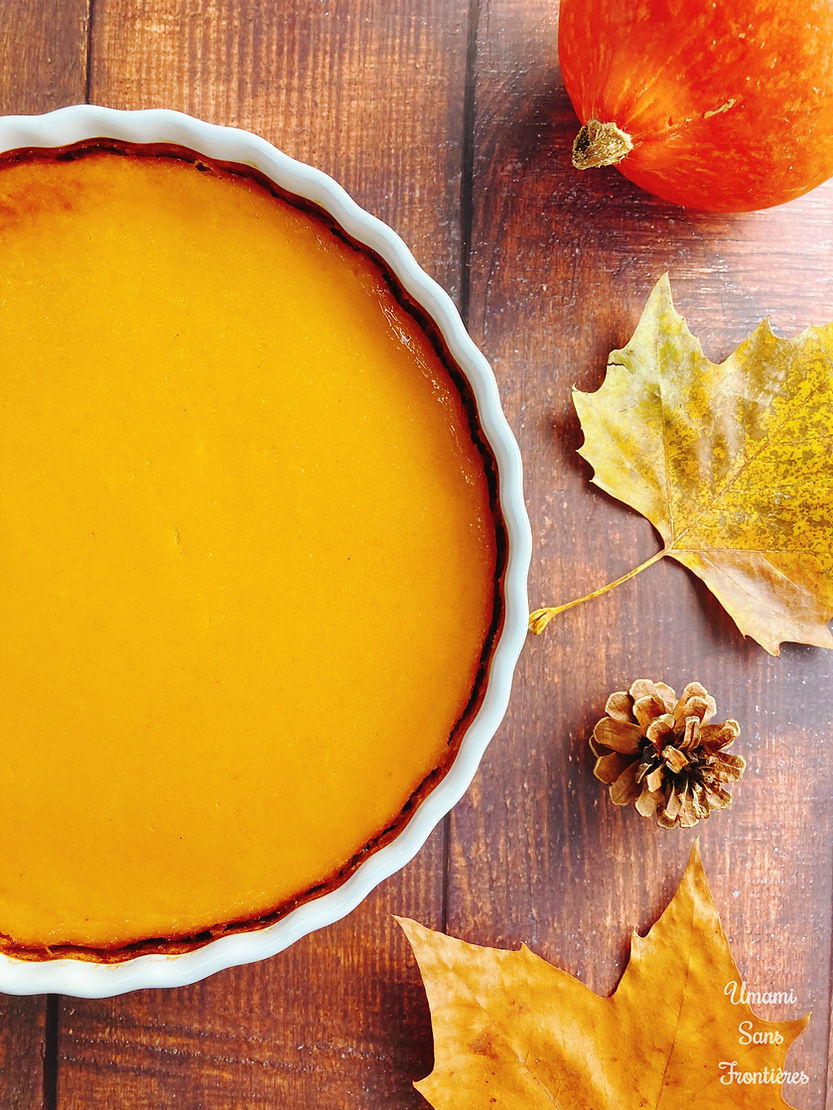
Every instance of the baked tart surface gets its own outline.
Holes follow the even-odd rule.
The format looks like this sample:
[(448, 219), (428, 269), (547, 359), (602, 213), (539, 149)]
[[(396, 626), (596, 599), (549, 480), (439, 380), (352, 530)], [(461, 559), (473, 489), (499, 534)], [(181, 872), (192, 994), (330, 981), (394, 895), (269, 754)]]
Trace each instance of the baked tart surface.
[(501, 539), (490, 456), (477, 430), (472, 403), (436, 337), (370, 253), (355, 246), (322, 215), (284, 199), (251, 174), (182, 154), (98, 147), (78, 151), (7, 156), (0, 164), (0, 731), (0, 931), (8, 948), (42, 954), (67, 947), (99, 952), (203, 936), (272, 915), (333, 884), (404, 818), (408, 806), (446, 767), (481, 686), (500, 612)]

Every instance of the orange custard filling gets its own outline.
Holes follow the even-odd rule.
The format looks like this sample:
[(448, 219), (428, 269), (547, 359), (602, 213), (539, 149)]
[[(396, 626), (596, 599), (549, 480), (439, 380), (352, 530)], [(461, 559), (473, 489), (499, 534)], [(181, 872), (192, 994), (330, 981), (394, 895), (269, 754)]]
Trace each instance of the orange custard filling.
[(0, 933), (12, 949), (110, 949), (155, 938), (184, 938), (275, 913), (349, 870), (361, 852), (402, 819), (403, 807), (452, 756), (459, 725), (479, 689), (499, 611), (500, 538), (489, 458), (446, 361), (369, 253), (357, 249), (320, 217), (273, 194), (251, 175), (168, 155), (93, 149), (73, 157), (17, 156), (0, 163), (0, 737)]

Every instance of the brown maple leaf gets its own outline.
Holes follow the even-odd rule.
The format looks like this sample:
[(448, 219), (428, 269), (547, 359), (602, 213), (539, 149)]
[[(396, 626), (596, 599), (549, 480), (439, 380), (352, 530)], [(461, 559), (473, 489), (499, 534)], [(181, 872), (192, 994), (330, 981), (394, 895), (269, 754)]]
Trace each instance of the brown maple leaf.
[[(810, 328), (794, 339), (778, 339), (764, 322), (723, 364), (711, 364), (673, 305), (667, 275), (655, 285), (630, 344), (610, 355), (605, 381), (594, 394), (574, 390), (574, 400), (586, 440), (579, 452), (594, 468), (593, 482), (646, 517), (662, 536), (664, 548), (630, 573), (587, 597), (597, 596), (668, 554), (698, 575), (725, 607), (743, 633), (754, 638), (773, 655), (786, 640), (833, 648), (828, 622), (833, 614), (833, 324)], [(577, 602), (536, 610), (530, 618), (530, 629), (540, 633), (553, 616)]]
[(809, 1018), (771, 1023), (756, 1017), (742, 997), (742, 980), (715, 909), (696, 844), (679, 887), (662, 916), (644, 938), (633, 934), (630, 961), (615, 992), (605, 999), (523, 947), (515, 952), (474, 946), (426, 928), (413, 921), (398, 919), (415, 952), (430, 1003), (435, 1046), (435, 1066), (430, 1076), (414, 1085), (436, 1110), (481, 1110), (492, 1105), (503, 1110), (637, 1110), (678, 1110), (689, 1105), (701, 1110), (785, 1110), (782, 1088), (787, 1050)]

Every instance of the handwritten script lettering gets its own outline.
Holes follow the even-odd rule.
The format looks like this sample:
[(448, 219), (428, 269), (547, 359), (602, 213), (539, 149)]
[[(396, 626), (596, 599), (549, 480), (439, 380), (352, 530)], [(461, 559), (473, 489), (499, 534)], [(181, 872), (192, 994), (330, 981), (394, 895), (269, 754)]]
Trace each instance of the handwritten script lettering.
[(798, 1001), (797, 997), (792, 989), (788, 991), (766, 991), (762, 992), (748, 991), (745, 982), (730, 981), (725, 986), (724, 993), (734, 1005), (766, 1006), (771, 1005), (796, 1005)]
[(779, 1045), (784, 1043), (784, 1036), (777, 1030), (756, 1030), (752, 1021), (743, 1021), (738, 1026), (739, 1044), (746, 1046), (750, 1045), (769, 1044)]
[(765, 1067), (759, 1071), (739, 1071), (737, 1061), (723, 1061), (718, 1064), (721, 1071), (720, 1083), (726, 1086), (735, 1085), (762, 1085), (767, 1084), (780, 1085), (784, 1084), (799, 1085), (805, 1085), (809, 1083), (809, 1077), (804, 1071), (796, 1072), (786, 1071), (782, 1068), (775, 1068)]

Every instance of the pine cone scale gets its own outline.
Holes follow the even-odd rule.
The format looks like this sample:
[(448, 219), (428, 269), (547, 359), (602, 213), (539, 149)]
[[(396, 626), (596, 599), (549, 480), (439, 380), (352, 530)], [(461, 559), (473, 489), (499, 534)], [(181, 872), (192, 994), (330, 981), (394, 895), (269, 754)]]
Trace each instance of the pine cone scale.
[(637, 679), (627, 691), (617, 691), (608, 697), (605, 708), (606, 715), (595, 727), (589, 743), (596, 757), (595, 776), (608, 785), (611, 801), (621, 807), (632, 803), (642, 816), (655, 817), (660, 827), (690, 827), (731, 802), (732, 797), (722, 784), (740, 779), (746, 764), (741, 757), (722, 751), (739, 736), (739, 724), (731, 719), (719, 724), (708, 724), (716, 711), (716, 702), (700, 683), (687, 683), (679, 700), (671, 687), (648, 679)]
[(631, 762), (627, 756), (617, 752), (612, 752), (607, 755), (602, 755), (597, 758), (594, 770), (595, 777), (607, 784), (613, 784)]
[(636, 780), (636, 774), (638, 770), (638, 764), (631, 763), (617, 778), (610, 786), (610, 798), (615, 805), (624, 806), (636, 800), (642, 791)]
[(635, 754), (641, 750), (642, 733), (638, 726), (632, 722), (626, 723), (604, 717), (596, 726), (593, 733), (593, 739), (596, 744), (622, 754)]

